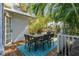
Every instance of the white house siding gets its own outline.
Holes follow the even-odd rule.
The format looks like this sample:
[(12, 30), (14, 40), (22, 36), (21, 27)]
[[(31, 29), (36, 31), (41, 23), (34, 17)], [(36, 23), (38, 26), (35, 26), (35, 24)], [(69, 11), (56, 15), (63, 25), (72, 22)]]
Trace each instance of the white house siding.
[(0, 2), (0, 55), (4, 54), (3, 53), (4, 47), (3, 49), (2, 38), (2, 4)]
[[(24, 39), (24, 33), (28, 32), (29, 31), (24, 29), (27, 27), (27, 26), (29, 22), (29, 18), (31, 17), (26, 16), (13, 13), (12, 14), (12, 26), (11, 24), (12, 32), (12, 41), (20, 40)], [(27, 32), (24, 32), (25, 31)]]

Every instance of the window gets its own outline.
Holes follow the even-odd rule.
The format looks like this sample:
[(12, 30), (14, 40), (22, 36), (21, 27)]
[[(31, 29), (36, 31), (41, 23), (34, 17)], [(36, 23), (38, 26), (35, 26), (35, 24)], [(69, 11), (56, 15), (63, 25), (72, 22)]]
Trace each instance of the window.
[(11, 42), (11, 18), (9, 13), (7, 12), (5, 12), (5, 45)]

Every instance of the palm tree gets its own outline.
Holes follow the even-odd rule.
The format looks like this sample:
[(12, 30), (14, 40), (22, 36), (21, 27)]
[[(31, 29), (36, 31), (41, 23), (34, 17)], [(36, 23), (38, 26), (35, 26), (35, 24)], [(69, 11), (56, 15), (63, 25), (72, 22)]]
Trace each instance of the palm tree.
[[(79, 26), (78, 25), (79, 25), (79, 17), (78, 17), (79, 15), (78, 15), (79, 6), (78, 6), (79, 4), (73, 4), (72, 2), (71, 4), (60, 4), (57, 7), (60, 7), (58, 11), (54, 13), (55, 20), (58, 20), (59, 21), (60, 20), (60, 21), (63, 21), (65, 25), (64, 28), (66, 28), (65, 30), (67, 31), (67, 34), (77, 34), (78, 33)], [(58, 12), (59, 12), (59, 15)], [(67, 24), (67, 26), (66, 25)], [(57, 15), (56, 15), (57, 14)], [(66, 27), (67, 27), (67, 28)], [(68, 33), (69, 32), (69, 33)]]

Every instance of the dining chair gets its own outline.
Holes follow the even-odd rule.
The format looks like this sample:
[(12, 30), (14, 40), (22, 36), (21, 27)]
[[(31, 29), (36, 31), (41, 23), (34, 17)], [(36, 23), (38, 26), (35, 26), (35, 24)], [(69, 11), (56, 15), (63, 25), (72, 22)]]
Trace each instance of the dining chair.
[[(48, 39), (48, 47), (51, 47), (51, 44), (53, 43), (53, 46), (54, 46), (54, 39), (52, 38), (54, 36), (54, 34), (48, 34), (49, 39)], [(53, 42), (52, 42), (53, 41)]]
[[(29, 52), (34, 49), (34, 41), (33, 38), (30, 35), (26, 35), (26, 34), (23, 35), (25, 36), (25, 48), (26, 48), (26, 46), (27, 46), (28, 50), (29, 50)], [(27, 43), (26, 41), (28, 41)], [(26, 45), (27, 44), (27, 45)]]
[(44, 49), (44, 47), (43, 36), (39, 36), (41, 37), (38, 37), (37, 45), (39, 49), (45, 50)]
[(28, 35), (24, 34), (25, 40), (25, 44), (24, 48), (26, 48), (26, 45), (28, 41), (29, 37)]
[(53, 33), (51, 34), (50, 35), (50, 41), (52, 42), (53, 41), (53, 47), (54, 45), (54, 38), (53, 40), (54, 35)]
[(45, 50), (46, 43), (49, 48), (49, 41), (48, 43), (49, 37), (46, 33), (43, 37), (43, 49)]
[(38, 37), (32, 37), (32, 42), (34, 42), (34, 51), (37, 51), (38, 45), (38, 41), (37, 43)]
[[(53, 34), (46, 34), (45, 36), (44, 34), (44, 39), (47, 44), (48, 44), (48, 48), (52, 47), (51, 46), (52, 41), (53, 39), (52, 40)], [(53, 40), (53, 44), (54, 46), (54, 42)]]

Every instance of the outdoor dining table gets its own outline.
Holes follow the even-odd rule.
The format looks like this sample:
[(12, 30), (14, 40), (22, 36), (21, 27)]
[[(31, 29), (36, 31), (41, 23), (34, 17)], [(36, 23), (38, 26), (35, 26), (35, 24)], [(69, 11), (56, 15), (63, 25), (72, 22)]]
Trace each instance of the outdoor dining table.
[[(41, 41), (41, 45), (42, 43), (44, 40), (43, 41), (43, 36), (47, 34), (43, 33), (41, 34), (34, 34), (36, 35), (26, 34), (29, 35), (29, 36), (33, 41), (35, 43), (34, 50), (36, 51), (38, 49), (38, 45), (37, 47), (39, 41), (40, 43)], [(25, 44), (26, 44), (26, 43), (25, 42)]]

